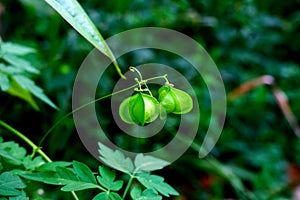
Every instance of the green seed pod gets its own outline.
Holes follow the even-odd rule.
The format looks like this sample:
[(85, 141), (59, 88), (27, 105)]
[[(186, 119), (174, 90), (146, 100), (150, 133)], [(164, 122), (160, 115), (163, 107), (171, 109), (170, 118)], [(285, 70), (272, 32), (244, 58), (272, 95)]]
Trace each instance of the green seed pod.
[(191, 111), (193, 107), (193, 101), (190, 95), (187, 93), (181, 90), (174, 88), (171, 86), (163, 86), (158, 90), (159, 95), (158, 100), (163, 108), (165, 109), (167, 113), (180, 114), (185, 114)]
[(159, 113), (159, 102), (153, 97), (149, 95), (141, 93), (139, 93), (129, 97), (122, 102), (119, 108), (119, 114), (122, 120), (127, 123), (132, 124), (136, 123), (142, 125), (142, 127), (145, 123), (149, 123), (152, 122), (158, 117)]

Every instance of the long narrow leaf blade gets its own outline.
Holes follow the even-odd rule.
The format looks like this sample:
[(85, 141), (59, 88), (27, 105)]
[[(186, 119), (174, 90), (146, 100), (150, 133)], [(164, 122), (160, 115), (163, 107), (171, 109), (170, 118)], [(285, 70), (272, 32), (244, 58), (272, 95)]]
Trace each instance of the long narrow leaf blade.
[(115, 67), (117, 71), (122, 78), (125, 78), (122, 74), (120, 69), (116, 61), (115, 62), (115, 58), (107, 44), (98, 30), (94, 24), (81, 6), (77, 1), (78, 0), (45, 0), (48, 4), (62, 16), (68, 23), (86, 39), (96, 48), (105, 55), (112, 60)]

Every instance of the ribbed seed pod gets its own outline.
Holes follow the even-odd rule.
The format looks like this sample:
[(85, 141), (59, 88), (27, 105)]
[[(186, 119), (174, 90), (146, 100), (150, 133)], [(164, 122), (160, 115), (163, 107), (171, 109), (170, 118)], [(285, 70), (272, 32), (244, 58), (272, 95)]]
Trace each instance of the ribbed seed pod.
[(193, 101), (190, 95), (187, 93), (181, 90), (175, 88), (171, 86), (162, 86), (159, 90), (158, 92), (159, 96), (158, 95), (158, 100), (161, 106), (165, 109), (167, 113), (179, 114), (183, 114), (187, 113), (191, 111), (193, 107)]
[(159, 113), (159, 102), (152, 96), (142, 93), (138, 93), (134, 95), (125, 99), (121, 104), (119, 108), (119, 114), (122, 120), (127, 123), (132, 124), (136, 123), (143, 126), (146, 123), (148, 123), (152, 122), (158, 117)]

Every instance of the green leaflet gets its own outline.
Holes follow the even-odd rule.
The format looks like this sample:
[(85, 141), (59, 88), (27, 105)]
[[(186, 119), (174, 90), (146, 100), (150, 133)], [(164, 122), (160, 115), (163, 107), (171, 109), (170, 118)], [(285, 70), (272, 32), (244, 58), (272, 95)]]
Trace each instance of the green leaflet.
[(45, 0), (48, 4), (60, 14), (72, 27), (86, 39), (96, 48), (105, 55), (112, 60), (115, 67), (117, 71), (122, 78), (125, 78), (122, 74), (120, 69), (110, 49), (101, 35), (93, 23), (84, 10), (76, 0)]
[(21, 165), (26, 154), (26, 150), (22, 147), (18, 146), (20, 145), (12, 141), (8, 141), (10, 142), (0, 142), (0, 157), (2, 157), (6, 159), (5, 161), (11, 164), (16, 165)]
[(45, 162), (41, 156), (39, 156), (32, 158), (32, 157), (28, 155), (24, 158), (23, 163), (23, 164), (26, 170), (34, 170), (45, 163)]
[(155, 192), (154, 190), (150, 189), (145, 189), (143, 192), (142, 189), (139, 187), (137, 186), (135, 187), (131, 190), (130, 195), (133, 198), (131, 199), (138, 200), (162, 200), (162, 197)]
[(116, 175), (115, 171), (111, 170), (106, 167), (102, 166), (99, 166), (99, 170), (100, 176), (97, 176), (97, 179), (100, 184), (104, 187), (110, 191), (116, 191), (120, 190), (123, 185), (123, 181), (121, 180), (119, 180), (115, 181)]
[(20, 98), (24, 100), (32, 106), (35, 110), (39, 110), (39, 108), (38, 106), (32, 97), (32, 96), (29, 90), (25, 89), (16, 81), (12, 78), (11, 82), (11, 86), (6, 92), (12, 95)]
[(35, 49), (25, 46), (14, 43), (8, 42), (6, 42), (1, 44), (3, 50), (4, 48), (6, 54), (7, 53), (15, 55), (19, 55), (20, 56), (25, 55), (31, 53), (35, 53), (36, 51)]
[(168, 184), (164, 182), (164, 178), (156, 175), (153, 175), (149, 173), (137, 173), (136, 176), (137, 180), (148, 189), (151, 189), (158, 192), (167, 197), (168, 197), (171, 195), (179, 195), (179, 193), (172, 187)]
[(73, 169), (61, 167), (57, 167), (56, 172), (59, 178), (60, 177), (61, 177), (65, 179), (74, 181), (78, 181), (80, 180), (78, 176), (75, 173)]
[(97, 184), (95, 177), (92, 172), (89, 168), (89, 167), (84, 164), (77, 161), (73, 161), (73, 164), (74, 170), (78, 176), (82, 181), (89, 182), (95, 184)]
[(63, 191), (77, 191), (87, 189), (98, 188), (100, 187), (96, 184), (91, 183), (83, 181), (78, 179), (74, 181), (74, 177), (70, 178), (70, 174), (62, 173), (60, 171), (60, 176), (56, 173), (50, 172), (40, 172), (36, 173), (26, 172), (25, 172), (17, 174), (20, 176), (27, 179), (45, 183), (47, 184), (56, 185), (60, 185), (65, 186), (60, 189)]
[(54, 108), (57, 109), (56, 105), (52, 103), (52, 101), (46, 96), (41, 88), (36, 85), (33, 81), (26, 77), (21, 75), (14, 75), (16, 76), (12, 76), (11, 85), (11, 87), (6, 91), (10, 94), (18, 97), (28, 102), (35, 110), (39, 110), (38, 106), (32, 97), (32, 94)]
[[(73, 168), (68, 168), (62, 167), (70, 164), (59, 161), (56, 165), (54, 161), (51, 167), (49, 163), (48, 167), (44, 167), (44, 169), (50, 168), (51, 170), (53, 166), (57, 165), (56, 171), (49, 171), (33, 173), (31, 172), (21, 172), (17, 174), (24, 178), (36, 181), (54, 185), (59, 185), (64, 186), (60, 189), (63, 191), (77, 191), (87, 189), (97, 188), (103, 190), (97, 183), (95, 177), (91, 171), (86, 165), (82, 163), (77, 161), (73, 161)], [(40, 169), (43, 167), (39, 168)]]
[(129, 174), (129, 175), (133, 175), (140, 172), (148, 172), (160, 169), (170, 164), (170, 163), (161, 159), (153, 157), (148, 155), (138, 154), (137, 155), (134, 160), (134, 164), (130, 158), (124, 156), (123, 153), (117, 150), (113, 150), (107, 147), (101, 143), (99, 141), (98, 146), (99, 144), (99, 149), (100, 159), (106, 164), (119, 171)]
[(21, 191), (18, 189), (22, 189), (26, 187), (26, 186), (18, 176), (16, 176), (11, 172), (5, 172), (0, 175), (0, 195), (7, 196), (12, 196), (21, 195)]
[(156, 170), (161, 169), (166, 166), (170, 164), (169, 162), (162, 160), (158, 158), (156, 158), (152, 156), (145, 156), (142, 154), (138, 154), (135, 159), (134, 162), (135, 167), (135, 171), (136, 173), (142, 171), (148, 171), (148, 172)]
[(9, 197), (9, 200), (29, 200), (28, 196), (27, 198), (26, 195), (23, 191), (22, 194), (17, 196)]
[(1, 163), (7, 163), (11, 165), (15, 165), (20, 166), (18, 165), (23, 165), (25, 169), (29, 170), (33, 170), (44, 164), (44, 161), (41, 156), (38, 156), (34, 158), (32, 158), (28, 154), (26, 157), (26, 150), (22, 147), (21, 147), (16, 143), (11, 141), (7, 142), (0, 141), (0, 155)]
[(42, 165), (39, 168), (38, 166), (38, 171), (50, 171), (55, 172), (58, 166), (59, 167), (67, 167), (71, 165), (72, 164), (71, 162), (61, 161), (56, 161), (54, 162), (46, 163)]
[(8, 76), (6, 74), (0, 73), (0, 89), (3, 91), (7, 91), (11, 86)]
[(108, 192), (103, 192), (101, 193), (100, 193), (93, 198), (92, 200), (119, 200), (123, 199), (119, 196), (119, 194), (113, 192), (107, 193)]
[(22, 70), (29, 72), (29, 73), (38, 74), (40, 73), (39, 70), (34, 67), (26, 60), (13, 54), (5, 53), (2, 58), (6, 61), (13, 66), (14, 66), (21, 69)]
[(100, 157), (99, 157), (104, 163), (113, 168), (117, 170), (125, 173), (130, 175), (131, 174), (132, 174), (134, 170), (134, 167), (133, 163), (131, 159), (127, 157), (127, 158), (119, 151), (118, 150), (114, 151), (99, 142), (98, 144), (99, 146), (99, 150)]
[(92, 184), (93, 183), (89, 183), (77, 181), (75, 182), (67, 182), (69, 183), (65, 186), (61, 188), (61, 190), (66, 192), (77, 191), (88, 189), (98, 188), (98, 185)]

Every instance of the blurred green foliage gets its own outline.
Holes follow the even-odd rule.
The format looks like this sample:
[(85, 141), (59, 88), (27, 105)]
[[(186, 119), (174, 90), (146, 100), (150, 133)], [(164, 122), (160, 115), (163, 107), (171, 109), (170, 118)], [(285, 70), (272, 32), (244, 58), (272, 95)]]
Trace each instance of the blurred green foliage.
[[(80, 2), (105, 38), (134, 27), (157, 26), (174, 29), (188, 35), (199, 42), (210, 54), (221, 72), (228, 93), (247, 80), (266, 74), (274, 76), (277, 84), (288, 96), (292, 109), (296, 116), (300, 116), (299, 70), (300, 56), (299, 58), (300, 44), (299, 32), (300, 26), (300, 2), (295, 0), (288, 1), (270, 0), (261, 1), (255, 0), (220, 1), (212, 0), (163, 0), (159, 1), (149, 0), (84, 1)], [(188, 150), (183, 157), (161, 172), (169, 183), (181, 193), (182, 199), (212, 199), (235, 198), (243, 199), (292, 198), (293, 187), (284, 187), (294, 178), (288, 173), (291, 165), (300, 166), (300, 142), (288, 125), (267, 87), (262, 86), (228, 103), (226, 123), (220, 139), (212, 152), (212, 156), (202, 160), (197, 157), (197, 148)], [(47, 129), (61, 117), (71, 110), (71, 99), (73, 83), (78, 69), (83, 60), (93, 47), (86, 41), (52, 9), (42, 0), (20, 0), (16, 1), (2, 0), (0, 5), (1, 15), (1, 36), (3, 41), (16, 43), (36, 49), (36, 56), (27, 58), (32, 63), (37, 66), (41, 73), (32, 77), (38, 85), (42, 87), (51, 100), (59, 107), (59, 111), (39, 102), (40, 112), (34, 111), (31, 106), (5, 93), (0, 92), (0, 118), (28, 135), (37, 144)], [(195, 87), (199, 101), (201, 113), (200, 130), (195, 142), (200, 145), (210, 120), (210, 100), (205, 84), (200, 76), (190, 71), (187, 63), (165, 52), (149, 50), (133, 52), (119, 59), (119, 63), (124, 72), (131, 65), (137, 65), (151, 61), (173, 66), (183, 73)], [(98, 163), (85, 149), (76, 133), (72, 118), (68, 118), (49, 135), (42, 148), (55, 160), (73, 160), (76, 154), (76, 159), (96, 168)], [(114, 125), (110, 116), (110, 103), (108, 99), (97, 104), (98, 114), (102, 124), (110, 130), (110, 137), (121, 146), (135, 150)], [(112, 68), (107, 71), (99, 83), (99, 97), (110, 93), (119, 75)], [(2, 129), (0, 133), (6, 137), (15, 139)], [(176, 123), (176, 119), (170, 119), (170, 123)], [(146, 141), (141, 141), (141, 145), (148, 145)], [(161, 146), (159, 139), (155, 145)], [(54, 199), (57, 193), (51, 193)], [(62, 194), (58, 191), (57, 198)], [(275, 192), (284, 189), (281, 193)]]

